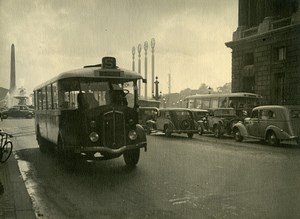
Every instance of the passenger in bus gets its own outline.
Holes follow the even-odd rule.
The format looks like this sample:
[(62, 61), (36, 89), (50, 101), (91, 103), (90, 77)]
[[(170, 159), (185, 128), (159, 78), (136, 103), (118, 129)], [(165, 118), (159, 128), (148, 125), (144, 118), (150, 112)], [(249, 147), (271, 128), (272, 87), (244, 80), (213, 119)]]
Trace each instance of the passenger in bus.
[(95, 98), (93, 93), (79, 93), (77, 97), (78, 107), (80, 109), (89, 109), (94, 108), (99, 106), (99, 104), (97, 100)]
[(128, 104), (126, 97), (126, 95), (123, 90), (112, 90), (106, 93), (108, 94), (105, 96), (107, 105), (108, 104), (115, 105), (120, 105), (127, 106)]

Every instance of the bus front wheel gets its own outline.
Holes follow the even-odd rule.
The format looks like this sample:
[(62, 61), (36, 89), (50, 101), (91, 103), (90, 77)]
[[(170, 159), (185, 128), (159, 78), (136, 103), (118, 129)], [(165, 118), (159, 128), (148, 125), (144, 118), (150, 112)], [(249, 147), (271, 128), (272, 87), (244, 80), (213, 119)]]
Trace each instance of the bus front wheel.
[(140, 148), (136, 149), (125, 151), (123, 155), (125, 163), (129, 168), (134, 168), (137, 164), (139, 160), (140, 154), (140, 149), (138, 149)]

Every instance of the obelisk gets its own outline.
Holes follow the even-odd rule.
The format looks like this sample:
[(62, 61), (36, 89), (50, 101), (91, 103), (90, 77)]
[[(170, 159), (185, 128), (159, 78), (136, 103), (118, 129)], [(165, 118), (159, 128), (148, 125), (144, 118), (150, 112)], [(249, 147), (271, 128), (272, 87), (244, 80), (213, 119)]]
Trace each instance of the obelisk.
[(14, 44), (12, 44), (11, 49), (11, 65), (10, 82), (10, 86), (9, 91), (11, 94), (15, 91), (16, 87), (16, 77), (15, 60), (15, 49)]

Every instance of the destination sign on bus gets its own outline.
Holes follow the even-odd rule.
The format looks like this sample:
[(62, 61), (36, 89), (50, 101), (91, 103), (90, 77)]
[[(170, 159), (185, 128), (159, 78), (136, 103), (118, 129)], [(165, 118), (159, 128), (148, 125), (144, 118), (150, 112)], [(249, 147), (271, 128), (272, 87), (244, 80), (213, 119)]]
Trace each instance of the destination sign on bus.
[(102, 68), (105, 69), (115, 69), (116, 67), (116, 58), (114, 57), (103, 57), (102, 60)]

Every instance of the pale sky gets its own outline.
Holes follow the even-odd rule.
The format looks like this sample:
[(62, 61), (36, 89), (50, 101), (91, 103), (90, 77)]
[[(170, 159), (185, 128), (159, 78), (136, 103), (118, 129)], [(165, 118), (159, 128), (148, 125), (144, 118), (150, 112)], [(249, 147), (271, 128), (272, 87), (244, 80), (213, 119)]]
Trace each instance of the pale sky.
[[(148, 95), (151, 95), (151, 53), (150, 40), (155, 37), (155, 76), (159, 76), (160, 88), (163, 93), (168, 93), (168, 74), (171, 73), (171, 92), (178, 92), (186, 88), (196, 89), (203, 83), (215, 88), (231, 81), (231, 50), (225, 46), (225, 42), (232, 41), (232, 33), (237, 29), (238, 5), (238, 0), (0, 0), (0, 87), (9, 88), (10, 60), (10, 53), (11, 45), (15, 44), (16, 62), (17, 88), (23, 86), (30, 92), (40, 83), (57, 75), (62, 72), (83, 67), (85, 65), (100, 63), (103, 56), (116, 56), (118, 66), (128, 69), (132, 69), (132, 47), (147, 41), (149, 45), (148, 54)], [(144, 50), (142, 50), (142, 76), (145, 71), (145, 61)], [(137, 52), (135, 56), (136, 70), (138, 61)]]

